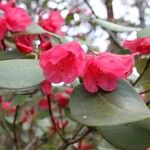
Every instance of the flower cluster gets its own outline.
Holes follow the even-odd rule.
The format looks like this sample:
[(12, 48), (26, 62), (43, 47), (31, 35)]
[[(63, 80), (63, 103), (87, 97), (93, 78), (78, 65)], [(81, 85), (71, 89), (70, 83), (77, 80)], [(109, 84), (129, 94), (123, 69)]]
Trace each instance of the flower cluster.
[[(4, 4), (0, 3), (0, 11), (1, 9), (4, 13), (4, 15), (0, 17), (0, 47), (1, 49), (5, 49), (7, 46), (4, 42), (4, 38), (8, 36), (7, 35), (8, 32), (12, 34), (17, 32), (21, 32), (25, 30), (32, 24), (32, 20), (30, 16), (28, 14), (25, 9), (20, 8), (16, 6), (12, 0), (10, 0), (8, 3)], [(38, 40), (40, 41), (40, 45), (38, 45), (38, 49), (42, 51), (42, 52), (48, 50), (52, 47), (51, 38), (51, 36), (47, 34), (38, 34), (32, 35), (34, 34), (18, 35), (17, 34), (12, 37), (14, 37), (13, 41), (15, 42), (16, 46), (20, 52), (25, 53), (30, 53), (34, 52), (37, 47), (35, 45), (35, 41)], [(49, 17), (47, 19), (43, 19), (39, 20), (38, 24), (47, 31), (59, 34), (63, 34), (61, 31), (61, 27), (62, 27), (64, 23), (64, 19), (61, 15), (61, 12), (58, 10), (51, 10)]]
[[(37, 38), (40, 42), (39, 49), (41, 49), (43, 51), (49, 50), (52, 46), (51, 41), (50, 43), (51, 36), (50, 36), (46, 34), (42, 34), (38, 35), (25, 35), (17, 36), (15, 39), (16, 45), (17, 47), (21, 52), (28, 53), (34, 52), (35, 49), (34, 42)], [(55, 33), (62, 34), (61, 31), (61, 27), (62, 27), (64, 23), (64, 19), (62, 17), (60, 13), (60, 11), (52, 10), (50, 13), (49, 17), (48, 19), (44, 19), (39, 21), (39, 25), (45, 29), (45, 30)]]
[(84, 51), (78, 43), (73, 41), (74, 42), (69, 42), (64, 44), (60, 44), (51, 48), (51, 49), (43, 53), (40, 58), (40, 66), (42, 67), (44, 75), (47, 80), (52, 83), (58, 83), (62, 82), (69, 83), (73, 82), (77, 77), (81, 77), (83, 80), (84, 87), (90, 92), (92, 93), (96, 92), (100, 89), (99, 88), (104, 90), (107, 91), (112, 91), (116, 89), (118, 80), (126, 78), (132, 73), (132, 70), (134, 62), (133, 55), (122, 55), (112, 54), (107, 52), (99, 54), (93, 54), (95, 53), (88, 54), (86, 55)]
[(22, 31), (26, 29), (31, 23), (32, 22), (31, 18), (25, 10), (21, 8), (14, 6), (13, 2), (10, 1), (9, 3), (5, 4), (0, 4), (0, 9), (4, 11), (4, 15), (1, 17), (0, 18), (0, 40), (2, 40), (6, 34), (8, 32), (6, 31), (17, 32)]

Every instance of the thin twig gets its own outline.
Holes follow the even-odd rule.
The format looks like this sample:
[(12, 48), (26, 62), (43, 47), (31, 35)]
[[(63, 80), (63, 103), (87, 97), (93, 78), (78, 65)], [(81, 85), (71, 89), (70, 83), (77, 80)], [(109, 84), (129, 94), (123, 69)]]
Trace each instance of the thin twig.
[(74, 139), (78, 136), (79, 132), (83, 129), (84, 125), (79, 124), (75, 130), (74, 130), (72, 139)]
[(134, 81), (133, 86), (135, 86), (142, 77), (147, 69), (148, 69), (150, 63), (150, 59), (149, 58), (142, 72), (135, 82)]
[(31, 150), (32, 147), (36, 144), (38, 139), (36, 138), (35, 138), (23, 149), (26, 150)]
[(47, 95), (47, 98), (49, 110), (49, 114), (51, 118), (52, 123), (53, 125), (60, 137), (64, 142), (65, 144), (67, 141), (63, 135), (62, 134), (57, 127), (56, 122), (55, 124), (55, 120), (53, 116), (52, 107), (50, 96), (51, 95)]
[[(63, 108), (59, 107), (59, 111), (61, 123), (63, 126), (63, 114), (62, 109)], [(62, 129), (62, 133), (65, 137), (65, 131), (63, 127)]]
[(74, 139), (70, 139), (67, 143), (63, 143), (63, 145), (61, 145), (61, 147), (57, 150), (66, 150), (66, 148), (75, 143), (76, 143), (87, 136), (90, 132), (91, 134), (92, 129), (91, 131), (91, 127), (90, 129), (89, 127), (85, 129), (81, 135)]
[(18, 112), (20, 107), (21, 106), (17, 105), (14, 117), (13, 126), (14, 142), (16, 150), (19, 150), (19, 148), (17, 136), (16, 126), (16, 122), (18, 114)]
[(141, 94), (145, 94), (150, 92), (150, 89), (147, 90), (139, 93), (141, 96)]
[(14, 140), (13, 136), (11, 132), (10, 130), (9, 132), (9, 129), (6, 124), (5, 126), (5, 122), (4, 124), (0, 119), (0, 124), (5, 131), (10, 137), (13, 141)]

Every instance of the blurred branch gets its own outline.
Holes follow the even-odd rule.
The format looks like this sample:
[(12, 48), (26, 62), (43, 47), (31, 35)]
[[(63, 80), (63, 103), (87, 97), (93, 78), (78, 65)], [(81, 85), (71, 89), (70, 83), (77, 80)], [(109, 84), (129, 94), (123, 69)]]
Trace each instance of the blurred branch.
[(36, 137), (23, 149), (26, 150), (31, 150), (31, 149), (36, 143), (38, 139)]
[(57, 150), (66, 150), (67, 148), (68, 147), (73, 144), (78, 142), (84, 138), (90, 133), (93, 131), (90, 127), (86, 127), (88, 128), (85, 128), (83, 132), (82, 131), (81, 135), (74, 139), (67, 140), (69, 141), (67, 143), (63, 143), (63, 145), (61, 145), (61, 147)]
[(139, 12), (140, 26), (143, 27), (145, 27), (145, 20), (144, 16), (145, 18), (145, 13), (146, 1), (142, 0), (138, 0), (136, 3), (137, 8), (138, 6)]
[(112, 0), (106, 0), (105, 3), (106, 4), (107, 12), (108, 20), (110, 20), (110, 21), (114, 19), (113, 8), (112, 4)]
[(5, 131), (10, 137), (13, 141), (13, 136), (11, 132), (7, 126), (4, 122), (0, 120), (0, 124)]
[(139, 93), (141, 96), (141, 94), (145, 94), (150, 92), (150, 89), (147, 90)]
[(17, 119), (18, 115), (18, 113), (20, 106), (18, 105), (17, 104), (16, 109), (13, 123), (13, 127), (14, 139), (13, 138), (16, 150), (19, 150), (18, 140), (17, 137), (16, 124)]
[(83, 129), (84, 125), (79, 124), (75, 129), (73, 133), (73, 137), (72, 138), (74, 139), (78, 136), (79, 132)]
[[(115, 32), (113, 32), (110, 30), (104, 27), (102, 27), (103, 29), (107, 31), (114, 43), (121, 49), (123, 49), (119, 42), (118, 42), (117, 38), (114, 33)], [(95, 18), (99, 19), (99, 18), (94, 11), (88, 0), (83, 0), (89, 8), (94, 16), (95, 16)]]

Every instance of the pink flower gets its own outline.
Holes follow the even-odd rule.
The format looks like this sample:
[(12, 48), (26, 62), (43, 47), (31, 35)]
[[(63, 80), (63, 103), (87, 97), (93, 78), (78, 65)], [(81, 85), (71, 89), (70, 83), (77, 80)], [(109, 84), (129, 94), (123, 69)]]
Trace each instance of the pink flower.
[(86, 143), (81, 140), (78, 145), (77, 150), (94, 150), (94, 148), (92, 144), (90, 144)]
[(59, 107), (61, 108), (65, 108), (68, 104), (69, 100), (64, 94), (60, 92), (60, 93), (57, 94), (57, 98)]
[(41, 34), (39, 35), (38, 36), (40, 41), (40, 45), (39, 46), (42, 51), (43, 52), (48, 50), (52, 48), (52, 43), (50, 41), (51, 36), (48, 34)]
[(40, 65), (43, 70), (44, 75), (45, 77), (49, 82), (56, 83), (62, 82), (69, 83), (73, 82), (82, 72), (84, 66), (83, 65), (83, 61), (85, 54), (83, 50), (80, 45), (76, 42), (68, 42), (70, 43), (60, 44), (43, 53), (40, 58)]
[(99, 89), (100, 88), (106, 91), (112, 91), (116, 89), (118, 80), (125, 78), (129, 75), (131, 74), (133, 66), (134, 61), (133, 60), (133, 56), (131, 55), (121, 55), (113, 54), (106, 52), (99, 55), (88, 55), (87, 58), (86, 62), (86, 66), (84, 70), (83, 77), (83, 82), (85, 87), (89, 92), (93, 93), (98, 91)]
[(44, 94), (48, 95), (52, 93), (52, 87), (50, 82), (46, 80), (42, 82), (41, 87)]
[(38, 105), (41, 110), (45, 110), (48, 109), (48, 103), (47, 99), (43, 99), (39, 101)]
[(4, 101), (4, 103), (3, 101), (1, 105), (3, 110), (9, 110), (11, 106), (11, 102), (7, 101)]
[(26, 53), (30, 53), (34, 51), (34, 45), (33, 47), (34, 41), (36, 38), (36, 36), (34, 35), (23, 35), (21, 36), (16, 36), (15, 38), (15, 42), (17, 47), (21, 52)]
[(73, 88), (68, 88), (64, 91), (68, 94), (71, 95), (73, 91)]
[(41, 21), (40, 22), (39, 24), (45, 29), (51, 32), (59, 32), (64, 23), (64, 19), (62, 18), (61, 13), (60, 11), (54, 11), (53, 9), (50, 13), (50, 17), (49, 15), (48, 19), (45, 19)]
[(42, 43), (41, 42), (40, 47), (43, 52), (48, 50), (52, 48), (52, 43), (50, 42), (46, 42), (46, 41)]
[(10, 11), (6, 13), (5, 17), (6, 21), (6, 25), (9, 30), (15, 32), (17, 32), (25, 30), (31, 23), (32, 22), (30, 17), (24, 9), (16, 7), (17, 8), (12, 8), (8, 10)]
[(123, 43), (123, 47), (127, 49), (128, 49), (133, 53), (139, 52), (141, 54), (150, 54), (150, 37), (145, 37), (147, 38), (138, 38), (134, 40), (128, 41), (129, 40), (125, 40)]
[(0, 18), (0, 39), (1, 41), (4, 37), (7, 31), (7, 29), (5, 23), (5, 19), (1, 17)]
[(11, 102), (9, 101), (2, 101), (1, 105), (2, 109), (3, 110), (9, 113), (10, 114), (14, 113), (16, 110), (16, 106), (13, 106)]
[(9, 13), (9, 12), (11, 8), (15, 8), (16, 6), (14, 2), (14, 0), (9, 0), (6, 4), (0, 3), (0, 9), (4, 11), (5, 13)]

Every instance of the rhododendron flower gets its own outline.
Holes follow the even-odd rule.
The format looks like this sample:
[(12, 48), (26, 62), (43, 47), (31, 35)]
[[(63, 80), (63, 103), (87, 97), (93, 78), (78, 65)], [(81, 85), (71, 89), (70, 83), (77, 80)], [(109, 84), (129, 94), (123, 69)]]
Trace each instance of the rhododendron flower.
[(11, 105), (11, 102), (8, 101), (4, 101), (4, 103), (3, 101), (1, 105), (3, 110), (7, 110), (10, 109)]
[(65, 108), (68, 104), (69, 100), (64, 94), (60, 92), (61, 93), (59, 93), (56, 95), (58, 102), (59, 107), (61, 108)]
[(42, 90), (44, 94), (48, 95), (52, 93), (52, 87), (50, 82), (46, 80), (42, 82), (41, 85)]
[(52, 48), (52, 43), (50, 42), (44, 41), (46, 42), (42, 42), (40, 45), (40, 49), (41, 47), (42, 52), (46, 51)]
[(125, 40), (123, 43), (123, 47), (127, 49), (128, 49), (133, 53), (139, 52), (141, 54), (150, 54), (150, 37), (145, 37), (147, 38), (138, 38), (134, 40), (128, 41), (130, 40)]
[(17, 8), (13, 8), (9, 9), (9, 10), (5, 15), (6, 25), (8, 30), (15, 32), (23, 31), (24, 30), (30, 25), (32, 21), (30, 17), (24, 9), (16, 7)]
[(50, 17), (49, 15), (48, 19), (45, 19), (41, 21), (40, 22), (39, 24), (45, 29), (51, 32), (59, 32), (64, 23), (64, 20), (61, 15), (61, 12), (59, 11), (52, 10), (50, 13)]
[(43, 99), (39, 101), (38, 106), (41, 110), (45, 110), (48, 109), (48, 103), (47, 99)]
[(49, 82), (56, 83), (62, 82), (69, 83), (73, 82), (82, 72), (84, 66), (83, 65), (83, 60), (85, 56), (85, 54), (83, 50), (80, 45), (76, 42), (68, 42), (70, 43), (60, 44), (58, 45), (53, 47), (49, 50), (43, 53), (40, 58), (40, 65), (43, 70), (44, 75), (45, 77)]
[(10, 114), (14, 113), (16, 109), (16, 106), (13, 106), (11, 102), (7, 101), (2, 101), (1, 105), (2, 109), (2, 110), (6, 111)]
[(8, 2), (4, 4), (2, 3), (0, 3), (0, 9), (4, 11), (5, 13), (9, 13), (9, 12), (11, 8), (15, 8), (16, 6), (14, 2), (14, 0), (9, 0)]
[(40, 41), (40, 45), (39, 46), (42, 51), (43, 52), (48, 50), (52, 48), (52, 43), (50, 41), (51, 36), (48, 34), (41, 34), (39, 35), (38, 36)]
[(84, 142), (81, 140), (78, 145), (77, 150), (94, 150), (94, 148), (92, 144), (88, 144)]
[(20, 36), (16, 36), (15, 39), (16, 46), (21, 52), (26, 53), (30, 53), (34, 51), (34, 45), (33, 47), (34, 42), (35, 38), (36, 40), (36, 36), (34, 35), (22, 35)]
[(106, 52), (99, 55), (88, 55), (87, 58), (86, 62), (86, 66), (84, 70), (83, 77), (83, 82), (85, 87), (88, 91), (92, 93), (97, 92), (99, 88), (100, 88), (106, 91), (112, 91), (116, 89), (117, 85), (117, 81), (130, 75), (132, 71), (134, 61), (132, 55), (121, 55), (113, 54)]
[(65, 92), (70, 95), (72, 94), (73, 90), (73, 88), (68, 88), (64, 90), (66, 91)]
[(4, 37), (7, 31), (7, 29), (5, 23), (5, 19), (1, 17), (0, 18), (0, 39), (1, 41)]

